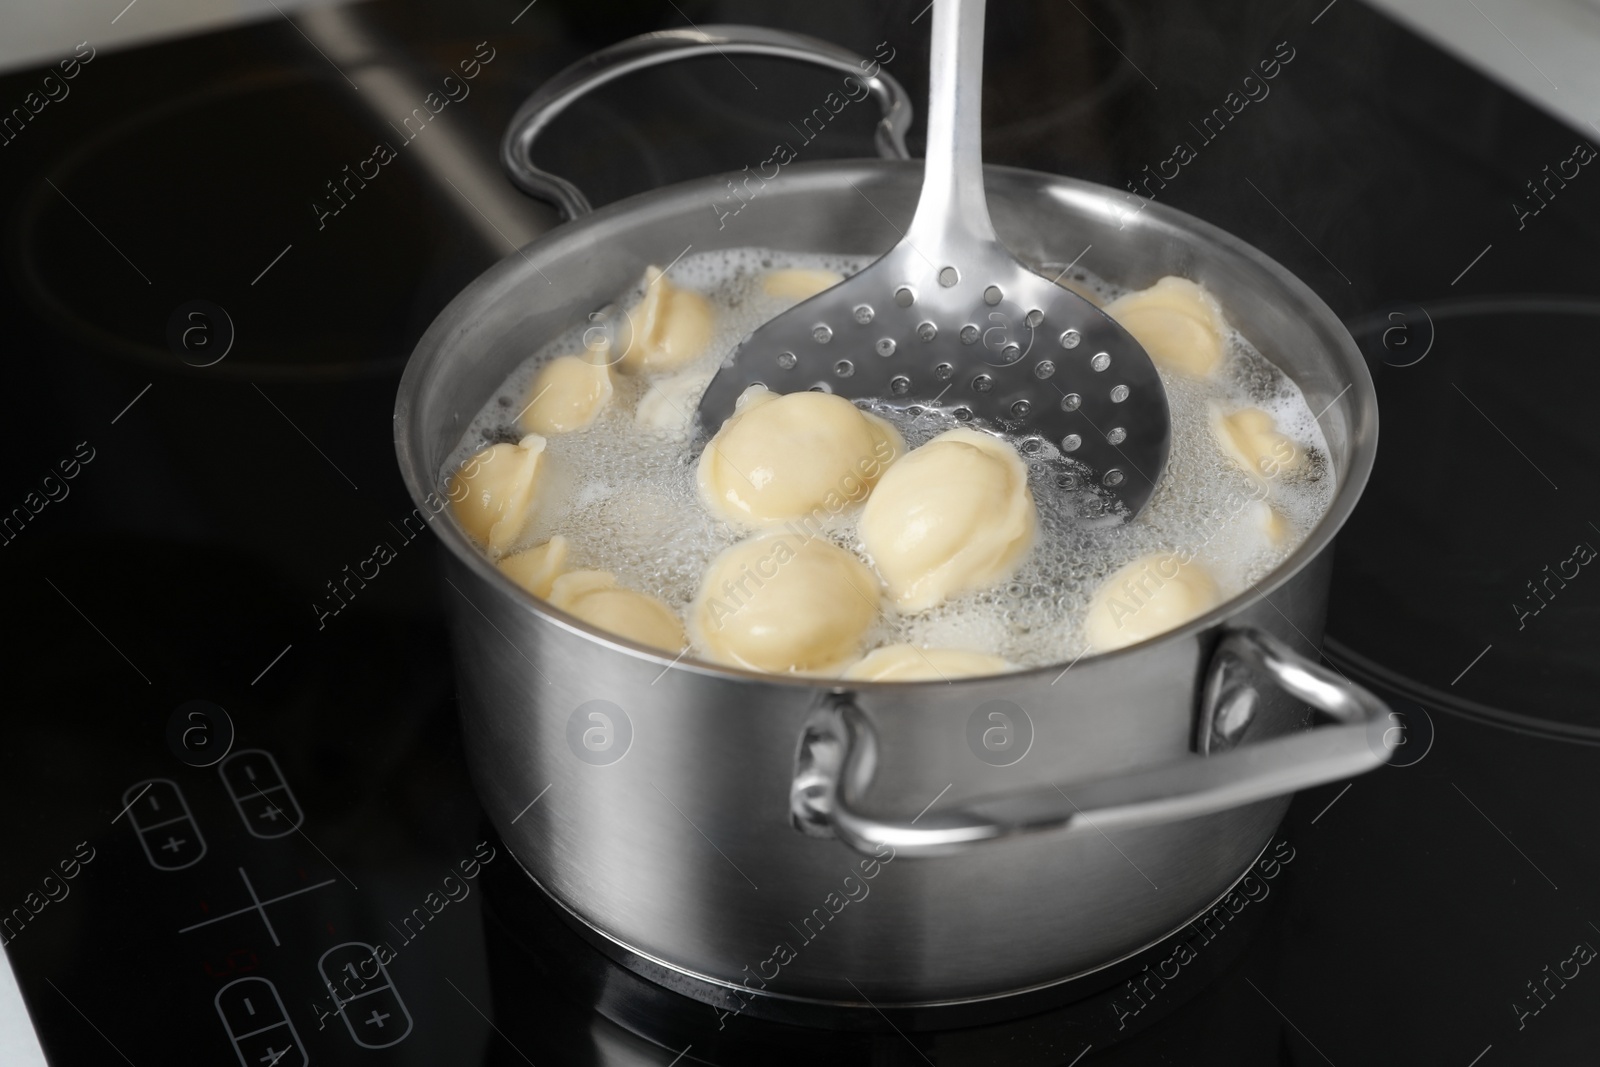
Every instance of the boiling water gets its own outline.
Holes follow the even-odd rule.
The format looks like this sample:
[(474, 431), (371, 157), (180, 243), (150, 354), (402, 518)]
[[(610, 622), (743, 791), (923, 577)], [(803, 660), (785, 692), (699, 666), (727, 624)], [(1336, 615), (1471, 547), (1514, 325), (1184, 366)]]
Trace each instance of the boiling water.
[[(1235, 332), (1222, 367), (1206, 381), (1163, 372), (1173, 426), (1167, 471), (1143, 512), (1133, 522), (1118, 523), (1088, 491), (1067, 491), (1058, 485), (1062, 469), (1048, 444), (1025, 456), (1040, 519), (1032, 554), (1007, 584), (952, 599), (925, 612), (903, 616), (887, 606), (868, 647), (895, 642), (992, 652), (1019, 666), (1042, 666), (1074, 660), (1087, 649), (1081, 625), (1092, 595), (1111, 573), (1142, 554), (1183, 552), (1207, 567), (1228, 599), (1267, 576), (1312, 529), (1333, 501), (1335, 480), (1325, 439), (1298, 386)], [(634, 411), (649, 382), (618, 373), (612, 403), (586, 430), (548, 437), (545, 488), (519, 549), (562, 535), (570, 541), (569, 568), (611, 570), (621, 584), (660, 597), (684, 615), (712, 558), (748, 534), (711, 517), (698, 498), (694, 468), (703, 440), (668, 440), (635, 426)], [(855, 273), (871, 259), (801, 255), (740, 248), (685, 257), (672, 268), (671, 281), (706, 295), (716, 312), (717, 326), (705, 357), (679, 373), (699, 374), (706, 381), (741, 338), (794, 303), (765, 293), (760, 281), (767, 270), (797, 267)], [(1264, 409), (1306, 455), (1298, 468), (1272, 477), (1271, 502), (1288, 524), (1289, 535), (1274, 546), (1258, 526), (1259, 484), (1217, 445), (1211, 425), (1210, 405), (1229, 411), (1248, 405)], [(583, 351), (582, 329), (576, 329), (530, 355), (475, 418), (441, 474), (441, 483), (473, 453), (489, 443), (521, 439), (515, 421), (539, 367), (556, 356)], [(914, 447), (958, 423), (942, 412), (916, 415), (876, 407)], [(856, 531), (857, 507), (833, 519), (825, 534), (865, 559)], [(1124, 291), (1080, 270), (1073, 279), (1104, 303)], [(637, 289), (616, 302), (627, 308), (642, 294)]]

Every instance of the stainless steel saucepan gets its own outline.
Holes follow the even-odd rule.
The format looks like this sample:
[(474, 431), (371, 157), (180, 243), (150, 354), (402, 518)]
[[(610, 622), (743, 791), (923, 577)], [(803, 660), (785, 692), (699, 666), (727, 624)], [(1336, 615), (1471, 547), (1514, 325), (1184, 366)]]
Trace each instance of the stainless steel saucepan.
[[(1357, 348), (1328, 306), (1282, 267), (1235, 237), (1171, 208), (1080, 181), (1015, 168), (985, 168), (993, 223), (1008, 246), (1033, 263), (1066, 263), (1092, 242), (1097, 273), (1133, 287), (1176, 273), (1205, 284), (1248, 338), (1295, 380), (1321, 418), (1339, 488), (1327, 516), (1290, 558), (1259, 585), (1185, 626), (1129, 648), (1047, 668), (946, 683), (832, 683), (767, 676), (670, 658), (598, 631), (532, 597), (501, 576), (440, 507), (442, 467), (469, 420), (526, 354), (682, 251), (754, 246), (799, 252), (877, 254), (893, 245), (917, 203), (922, 167), (903, 158), (909, 111), (902, 89), (878, 65), (809, 37), (724, 25), (637, 37), (594, 55), (556, 78), (520, 109), (504, 142), (516, 184), (559, 205), (571, 220), (488, 270), (450, 304), (419, 342), (401, 383), (394, 422), (399, 461), (412, 495), (446, 546), (447, 586), (467, 754), (486, 812), (520, 863), (593, 942), (654, 979), (731, 1012), (812, 1005), (935, 1005), (997, 998), (1064, 982), (1124, 957), (1183, 925), (1227, 892), (1268, 843), (1295, 790), (1361, 773), (1386, 761), (1392, 748), (1385, 707), (1369, 693), (1316, 665), (1335, 535), (1355, 505), (1374, 462), (1376, 395)], [(878, 141), (886, 160), (789, 161), (730, 217), (726, 175), (681, 183), (592, 211), (576, 189), (530, 164), (532, 139), (568, 103), (596, 85), (645, 65), (715, 52), (788, 57), (834, 68), (845, 96), (883, 108)]]

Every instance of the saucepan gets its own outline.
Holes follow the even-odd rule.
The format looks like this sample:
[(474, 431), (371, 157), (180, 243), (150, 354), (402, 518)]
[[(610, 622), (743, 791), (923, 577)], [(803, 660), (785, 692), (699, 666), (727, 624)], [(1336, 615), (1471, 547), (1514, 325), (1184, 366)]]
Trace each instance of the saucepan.
[[(730, 1013), (817, 1006), (906, 1007), (988, 1002), (1069, 982), (1161, 940), (1224, 897), (1268, 844), (1296, 790), (1362, 773), (1387, 760), (1395, 734), (1380, 700), (1317, 662), (1335, 534), (1356, 505), (1373, 462), (1377, 430), (1376, 395), (1357, 347), (1332, 311), (1304, 283), (1248, 244), (1192, 216), (1097, 185), (1025, 169), (985, 168), (993, 224), (1009, 247), (1035, 264), (1066, 263), (1092, 243), (1099, 274), (1133, 287), (1176, 273), (1207, 286), (1246, 336), (1293, 378), (1320, 419), (1338, 489), (1325, 518), (1283, 564), (1252, 588), (1186, 625), (1131, 647), (1041, 669), (940, 683), (852, 683), (763, 675), (671, 657), (596, 630), (520, 590), (484, 559), (443, 506), (442, 469), (470, 419), (525, 356), (682, 251), (742, 247), (869, 255), (891, 248), (912, 215), (923, 173), (903, 147), (911, 108), (883, 64), (811, 38), (752, 27), (714, 26), (635, 37), (585, 59), (539, 90), (516, 114), (502, 147), (514, 183), (557, 204), (570, 220), (488, 269), (441, 313), (415, 349), (401, 383), (394, 420), (399, 464), (419, 510), (445, 545), (445, 578), (467, 759), (489, 819), (528, 874), (586, 937), (646, 976)], [(716, 53), (771, 55), (824, 66), (840, 77), (839, 98), (882, 109), (878, 159), (776, 162), (735, 201), (726, 174), (660, 188), (593, 211), (574, 185), (534, 167), (529, 149), (553, 117), (584, 92), (642, 66)]]

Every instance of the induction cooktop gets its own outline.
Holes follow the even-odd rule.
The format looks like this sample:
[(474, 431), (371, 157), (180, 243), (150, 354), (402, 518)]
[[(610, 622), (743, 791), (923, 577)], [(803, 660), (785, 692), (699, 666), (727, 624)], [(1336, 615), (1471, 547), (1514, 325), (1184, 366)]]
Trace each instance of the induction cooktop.
[[(0, 746), (0, 936), (50, 1064), (1101, 1064), (1579, 1064), (1595, 1059), (1600, 857), (1585, 833), (1599, 807), (1600, 523), (1593, 339), (1600, 322), (1600, 189), (1589, 134), (1560, 124), (1356, 0), (1338, 4), (1018, 2), (990, 9), (984, 144), (990, 161), (1073, 175), (1153, 196), (1240, 235), (1295, 271), (1345, 319), (1377, 381), (1383, 437), (1371, 486), (1337, 545), (1327, 662), (1389, 699), (1402, 745), (1389, 767), (1298, 796), (1227, 930), (1184, 930), (1068, 999), (1011, 1019), (839, 1028), (755, 1018), (734, 1021), (598, 951), (544, 901), (482, 818), (463, 765), (433, 544), (396, 524), (411, 509), (393, 461), (390, 417), (400, 369), (426, 324), (475, 275), (559, 221), (501, 177), (497, 139), (519, 102), (570, 61), (631, 34), (694, 23), (745, 22), (809, 32), (867, 54), (887, 41), (893, 73), (919, 102), (925, 89), (926, 0), (885, 4), (540, 0), (381, 1), (295, 12), (232, 30), (117, 52), (88, 42), (53, 64), (0, 77), (0, 299), (6, 338), (0, 552), (7, 594), (5, 743)], [(825, 75), (742, 57), (762, 88), (714, 56), (616, 82), (561, 118), (540, 151), (597, 204), (760, 158)], [(816, 149), (839, 157), (873, 155), (871, 116), (843, 114)], [(381, 543), (391, 558), (354, 596), (329, 596)], [(382, 944), (386, 963), (354, 996), (329, 991)], [(1199, 962), (1161, 983), (1180, 944)], [(429, 92), (445, 103), (403, 124)]]

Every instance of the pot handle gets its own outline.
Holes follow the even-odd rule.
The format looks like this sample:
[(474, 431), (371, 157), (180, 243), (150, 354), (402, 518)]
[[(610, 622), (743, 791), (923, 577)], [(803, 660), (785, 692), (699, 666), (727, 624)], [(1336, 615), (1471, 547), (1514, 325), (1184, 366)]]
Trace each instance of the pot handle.
[[(909, 159), (904, 137), (912, 119), (912, 108), (903, 87), (877, 64), (834, 44), (802, 34), (746, 25), (712, 25), (642, 34), (611, 45), (576, 62), (543, 84), (516, 112), (501, 142), (501, 159), (513, 182), (525, 193), (554, 204), (568, 220), (587, 214), (593, 209), (584, 195), (572, 182), (542, 170), (531, 162), (531, 149), (536, 138), (565, 109), (588, 92), (626, 74), (663, 63), (710, 54), (751, 54), (798, 60), (831, 68), (857, 77), (877, 101), (883, 114), (874, 135), (879, 153), (886, 158)], [(871, 77), (864, 72), (870, 67), (880, 67)]]
[[(834, 836), (867, 855), (888, 844), (898, 855), (935, 856), (962, 852), (979, 843), (1034, 833), (1086, 834), (1161, 824), (1210, 814), (1363, 773), (1388, 761), (1394, 749), (1386, 705), (1369, 691), (1304, 658), (1275, 637), (1253, 627), (1228, 632), (1213, 657), (1203, 696), (1198, 756), (1098, 780), (1044, 786), (973, 800), (909, 820), (878, 819), (857, 807), (875, 775), (878, 742), (870, 724), (848, 693), (831, 693), (803, 732), (791, 792), (791, 817), (796, 827), (811, 836)], [(1253, 714), (1257, 691), (1243, 675), (1247, 671), (1262, 673), (1280, 688), (1312, 705), (1335, 722), (1260, 742), (1231, 747)]]

